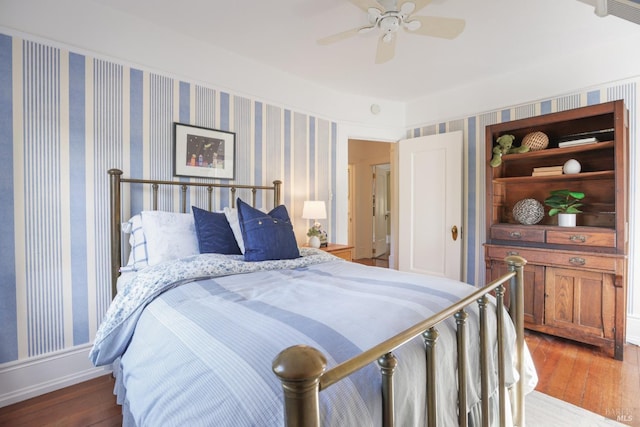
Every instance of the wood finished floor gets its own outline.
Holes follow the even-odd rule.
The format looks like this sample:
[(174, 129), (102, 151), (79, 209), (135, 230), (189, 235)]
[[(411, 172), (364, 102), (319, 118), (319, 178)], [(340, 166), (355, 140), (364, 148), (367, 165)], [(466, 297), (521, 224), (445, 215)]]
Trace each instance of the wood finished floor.
[(72, 427), (88, 426), (113, 427), (122, 425), (121, 407), (116, 404), (116, 400), (113, 394), (114, 380), (111, 375), (105, 375), (91, 380), (5, 407), (0, 409), (0, 426), (7, 427), (39, 427), (43, 426)]
[(538, 333), (526, 331), (526, 340), (539, 376), (538, 384), (535, 390), (609, 418), (616, 419), (616, 414), (620, 413), (628, 415), (624, 424), (636, 426), (640, 426), (640, 346), (625, 344), (624, 361), (617, 361), (593, 347)]
[[(538, 372), (539, 380), (536, 390), (609, 418), (615, 418), (616, 411), (624, 413), (630, 421), (624, 424), (640, 426), (640, 347), (631, 345), (626, 345), (623, 362), (612, 359), (592, 347), (533, 332), (527, 332), (526, 339)], [(0, 426), (62, 426), (66, 427), (85, 426), (111, 427), (121, 425), (122, 419), (120, 409), (112, 393), (114, 381), (111, 376), (107, 375), (0, 409)]]

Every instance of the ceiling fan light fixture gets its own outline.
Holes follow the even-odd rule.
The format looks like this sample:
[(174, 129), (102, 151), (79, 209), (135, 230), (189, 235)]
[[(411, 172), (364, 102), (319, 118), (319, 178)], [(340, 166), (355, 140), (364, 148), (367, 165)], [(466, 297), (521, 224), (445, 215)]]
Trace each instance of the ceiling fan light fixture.
[(393, 39), (393, 33), (389, 32), (390, 33), (386, 33), (382, 38), (382, 41), (386, 43), (390, 43)]
[(422, 25), (422, 23), (418, 20), (412, 20), (414, 21), (404, 22), (405, 29), (406, 29), (409, 31), (415, 31), (419, 29)]
[(400, 12), (405, 16), (407, 16), (411, 14), (416, 8), (416, 7), (415, 3), (411, 2), (406, 2), (401, 5)]

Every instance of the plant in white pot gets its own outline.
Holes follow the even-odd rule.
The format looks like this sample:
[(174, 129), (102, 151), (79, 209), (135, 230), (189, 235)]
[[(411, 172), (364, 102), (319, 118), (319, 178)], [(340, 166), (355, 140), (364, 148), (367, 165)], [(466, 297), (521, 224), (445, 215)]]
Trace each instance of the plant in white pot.
[(322, 229), (318, 226), (314, 225), (308, 230), (307, 235), (309, 239), (308, 243), (310, 247), (316, 248), (320, 248), (321, 244)]
[(555, 190), (550, 192), (551, 195), (544, 201), (547, 206), (552, 207), (549, 211), (549, 216), (558, 215), (558, 226), (572, 227), (576, 225), (576, 214), (583, 212), (577, 208), (583, 205), (582, 201), (586, 195), (581, 192), (571, 191), (567, 189), (563, 189), (561, 190)]

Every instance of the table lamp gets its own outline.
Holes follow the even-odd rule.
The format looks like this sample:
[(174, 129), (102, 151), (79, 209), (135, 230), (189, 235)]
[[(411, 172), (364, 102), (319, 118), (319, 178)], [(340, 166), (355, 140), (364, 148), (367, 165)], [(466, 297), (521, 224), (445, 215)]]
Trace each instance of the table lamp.
[(305, 201), (303, 207), (302, 218), (315, 220), (313, 226), (308, 230), (307, 235), (309, 238), (309, 246), (317, 248), (323, 246), (327, 246), (327, 233), (323, 230), (321, 225), (318, 221), (318, 219), (327, 219), (325, 201)]

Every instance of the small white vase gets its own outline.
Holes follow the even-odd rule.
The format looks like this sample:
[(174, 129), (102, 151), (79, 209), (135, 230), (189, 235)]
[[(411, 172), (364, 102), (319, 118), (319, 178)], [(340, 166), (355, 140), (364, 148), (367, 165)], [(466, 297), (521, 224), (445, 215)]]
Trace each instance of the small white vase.
[(316, 248), (320, 248), (320, 244), (321, 244), (320, 240), (318, 236), (311, 236), (309, 239), (308, 243), (310, 247)]
[(575, 227), (576, 225), (576, 214), (574, 213), (559, 213), (558, 216), (558, 225), (564, 227)]

